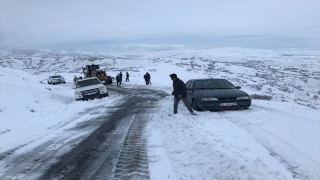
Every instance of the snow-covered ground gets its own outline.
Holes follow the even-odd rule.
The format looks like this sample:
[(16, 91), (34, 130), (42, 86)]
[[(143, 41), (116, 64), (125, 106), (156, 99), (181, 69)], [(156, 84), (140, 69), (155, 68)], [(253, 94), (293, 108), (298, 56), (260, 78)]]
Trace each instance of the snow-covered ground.
[[(153, 113), (147, 128), (149, 137), (148, 143), (149, 168), (151, 180), (174, 179), (320, 179), (320, 99), (320, 57), (319, 50), (290, 49), (284, 50), (264, 50), (237, 48), (209, 48), (197, 49), (180, 46), (115, 46), (99, 50), (80, 50), (71, 52), (63, 51), (57, 52), (46, 50), (1, 51), (0, 59), (0, 155), (19, 147), (14, 153), (23, 153), (50, 139), (59, 137), (64, 130), (95, 117), (94, 112), (80, 118), (75, 115), (89, 108), (101, 104), (112, 104), (122, 100), (120, 96), (116, 96), (84, 102), (75, 102), (73, 95), (73, 76), (80, 76), (81, 67), (89, 63), (99, 64), (110, 75), (115, 76), (119, 71), (130, 73), (130, 82), (123, 82), (122, 88), (142, 87), (162, 90), (171, 93), (173, 86), (168, 74), (175, 73), (184, 81), (193, 78), (216, 77), (227, 79), (255, 98), (249, 110), (238, 110), (214, 112), (207, 111), (197, 112), (198, 116), (191, 116), (181, 102), (176, 116), (168, 116), (173, 110), (173, 98), (169, 96), (162, 100), (157, 111)], [(68, 83), (53, 86), (47, 84), (45, 78), (55, 73), (63, 75)], [(144, 86), (143, 74), (150, 72), (152, 85)], [(0, 174), (4, 171), (5, 159), (0, 162)]]

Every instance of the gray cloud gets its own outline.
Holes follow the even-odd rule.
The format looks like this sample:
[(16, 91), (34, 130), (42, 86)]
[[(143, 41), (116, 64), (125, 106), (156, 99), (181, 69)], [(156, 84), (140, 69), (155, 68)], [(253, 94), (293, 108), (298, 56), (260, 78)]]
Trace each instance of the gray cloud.
[[(301, 44), (312, 47), (319, 47), (320, 29), (320, 0), (285, 0), (255, 1), (251, 0), (239, 1), (234, 0), (220, 1), (196, 1), (192, 0), (178, 1), (137, 1), (104, 1), (100, 0), (94, 1), (85, 0), (79, 1), (72, 0), (64, 1), (54, 1), (32, 0), (28, 1), (16, 0), (1, 0), (0, 5), (0, 49), (38, 48), (68, 48), (93, 44), (142, 42), (151, 43), (198, 45), (198, 44), (220, 46), (237, 46), (260, 47), (274, 46), (275, 42), (281, 43), (281, 47), (301, 46)], [(259, 39), (269, 43), (258, 43)]]

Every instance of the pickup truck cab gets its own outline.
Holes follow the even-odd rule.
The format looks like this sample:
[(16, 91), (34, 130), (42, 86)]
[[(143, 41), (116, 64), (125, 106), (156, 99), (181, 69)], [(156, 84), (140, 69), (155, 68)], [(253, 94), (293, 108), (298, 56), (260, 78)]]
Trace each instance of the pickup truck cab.
[(102, 98), (108, 96), (109, 96), (108, 90), (107, 89), (101, 82), (97, 77), (89, 77), (91, 78), (86, 78), (77, 80), (76, 83), (76, 87), (74, 93), (74, 94), (76, 101), (82, 100), (86, 100), (98, 98)]

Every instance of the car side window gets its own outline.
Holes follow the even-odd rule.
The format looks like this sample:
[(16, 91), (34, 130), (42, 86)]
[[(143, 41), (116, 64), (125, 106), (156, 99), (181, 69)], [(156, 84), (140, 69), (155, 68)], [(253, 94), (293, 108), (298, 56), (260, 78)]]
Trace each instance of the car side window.
[(199, 89), (203, 88), (203, 82), (201, 81), (196, 81), (195, 84), (195, 89)]
[(190, 82), (189, 80), (186, 84), (186, 88), (188, 89), (190, 84)]
[(192, 89), (193, 89), (193, 81), (191, 81), (189, 85), (189, 88)]

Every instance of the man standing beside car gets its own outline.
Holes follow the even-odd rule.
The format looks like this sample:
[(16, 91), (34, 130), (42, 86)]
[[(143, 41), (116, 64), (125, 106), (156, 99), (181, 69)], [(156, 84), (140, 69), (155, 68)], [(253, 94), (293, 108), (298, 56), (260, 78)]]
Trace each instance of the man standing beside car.
[(174, 97), (174, 114), (177, 114), (178, 105), (180, 100), (181, 99), (186, 107), (187, 107), (189, 111), (192, 115), (196, 115), (195, 114), (192, 109), (192, 108), (188, 102), (187, 99), (187, 91), (185, 83), (177, 77), (177, 75), (173, 73), (174, 74), (170, 74), (170, 77), (173, 82), (173, 90), (172, 94)]

